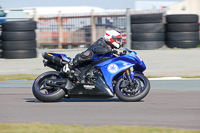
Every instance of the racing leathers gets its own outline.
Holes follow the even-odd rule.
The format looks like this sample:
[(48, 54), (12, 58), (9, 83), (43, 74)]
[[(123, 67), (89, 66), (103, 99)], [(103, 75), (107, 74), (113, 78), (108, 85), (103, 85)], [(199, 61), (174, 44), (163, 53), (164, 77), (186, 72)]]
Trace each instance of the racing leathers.
[(105, 42), (103, 38), (100, 38), (85, 51), (79, 54), (77, 54), (73, 61), (73, 64), (76, 65), (85, 63), (91, 61), (94, 56), (94, 54), (100, 55), (104, 55), (105, 54), (110, 53), (112, 52), (112, 48)]

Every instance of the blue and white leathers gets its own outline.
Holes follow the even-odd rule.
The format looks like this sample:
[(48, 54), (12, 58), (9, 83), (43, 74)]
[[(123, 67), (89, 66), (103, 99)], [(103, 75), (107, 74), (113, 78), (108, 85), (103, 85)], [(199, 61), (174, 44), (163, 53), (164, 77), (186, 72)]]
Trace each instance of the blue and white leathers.
[[(146, 68), (146, 67), (143, 61), (138, 55), (136, 52), (128, 50), (131, 52), (125, 55), (113, 58), (112, 58), (97, 65), (96, 66), (96, 67), (100, 67), (101, 70), (105, 80), (107, 84), (113, 93), (114, 91), (113, 87), (112, 82), (115, 76), (121, 72), (124, 71), (129, 68), (132, 67), (134, 68), (134, 72), (132, 72), (130, 73), (133, 80), (134, 76), (134, 73), (143, 73), (143, 72)], [(107, 55), (107, 57), (112, 57), (112, 55)], [(102, 58), (102, 57), (103, 56), (99, 57)]]

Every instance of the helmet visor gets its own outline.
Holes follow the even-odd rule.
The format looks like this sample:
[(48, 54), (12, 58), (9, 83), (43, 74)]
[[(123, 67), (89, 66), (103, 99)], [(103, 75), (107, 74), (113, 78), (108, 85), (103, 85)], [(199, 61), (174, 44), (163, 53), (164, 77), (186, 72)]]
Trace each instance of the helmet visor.
[(121, 45), (122, 39), (123, 38), (116, 37), (114, 36), (112, 37), (115, 42)]

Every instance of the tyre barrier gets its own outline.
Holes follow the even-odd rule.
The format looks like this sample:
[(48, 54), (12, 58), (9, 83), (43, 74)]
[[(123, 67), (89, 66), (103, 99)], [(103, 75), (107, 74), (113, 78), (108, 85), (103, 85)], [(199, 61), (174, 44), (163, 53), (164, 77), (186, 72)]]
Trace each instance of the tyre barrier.
[(166, 26), (166, 31), (169, 32), (198, 32), (199, 30), (199, 24), (197, 23), (168, 23)]
[(0, 58), (2, 58), (2, 45), (1, 34), (1, 30), (0, 32)]
[(11, 59), (30, 58), (35, 58), (37, 57), (37, 53), (36, 46), (37, 45), (36, 40), (36, 35), (35, 31), (36, 27), (36, 22), (34, 21), (6, 21), (2, 23), (2, 47), (3, 51), (2, 52), (2, 57), (4, 58)]
[(0, 58), (2, 58), (2, 43), (0, 39)]
[(131, 24), (131, 32), (134, 33), (164, 33), (165, 31), (165, 27), (163, 23), (148, 23), (144, 24)]
[(30, 40), (26, 41), (3, 41), (2, 45), (4, 46), (2, 46), (4, 50), (35, 50), (36, 48), (36, 41), (34, 40)]
[(2, 50), (2, 43), (0, 39), (0, 50)]
[(194, 48), (200, 45), (199, 36), (199, 32), (198, 15), (192, 14), (176, 14), (174, 15), (167, 15), (166, 18), (167, 23), (166, 28), (166, 45), (170, 48)]
[(35, 58), (37, 55), (37, 51), (35, 50), (3, 50), (2, 55), (3, 53), (3, 58), (7, 57), (5, 58), (9, 59), (15, 59), (30, 58)]
[(2, 30), (5, 31), (33, 31), (35, 30), (37, 26), (36, 27), (36, 22), (34, 21), (5, 21), (7, 22), (3, 22), (2, 25)]
[(165, 43), (164, 41), (138, 41), (140, 42), (136, 41), (132, 41), (131, 46), (132, 44), (132, 49), (141, 50), (149, 50), (158, 48), (162, 47)]
[(166, 18), (167, 23), (197, 23), (199, 18), (198, 19), (198, 15), (194, 14), (174, 14), (172, 15), (167, 15)]
[(159, 14), (141, 14), (131, 15), (131, 23), (134, 24), (149, 23), (162, 23), (163, 18), (162, 20), (163, 14), (161, 13), (157, 13)]
[(148, 50), (161, 48), (165, 43), (165, 25), (161, 22), (163, 22), (163, 14), (161, 13), (159, 14), (149, 14), (131, 15), (131, 34), (132, 32), (131, 38), (132, 42), (131, 43), (131, 47), (132, 49), (141, 50)]
[(132, 41), (164, 41), (165, 39), (165, 33), (132, 33), (131, 37)]
[(24, 41), (31, 40), (35, 40), (36, 36), (35, 31), (3, 31), (2, 33), (2, 37), (3, 41)]

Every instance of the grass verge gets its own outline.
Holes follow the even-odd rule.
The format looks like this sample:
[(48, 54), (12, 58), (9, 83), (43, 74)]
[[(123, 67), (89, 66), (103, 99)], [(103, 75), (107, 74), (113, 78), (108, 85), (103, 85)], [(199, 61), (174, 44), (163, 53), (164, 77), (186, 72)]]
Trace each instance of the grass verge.
[(174, 129), (164, 128), (152, 127), (132, 126), (90, 126), (72, 125), (73, 126), (63, 125), (50, 124), (32, 123), (20, 124), (12, 123), (0, 123), (0, 132), (3, 133), (200, 133), (200, 130), (192, 130)]
[(189, 78), (200, 78), (200, 76), (146, 76), (149, 78), (158, 78), (171, 77), (176, 77)]
[(28, 74), (15, 74), (11, 75), (0, 75), (0, 81), (13, 80), (25, 79), (30, 80), (35, 80), (36, 79), (38, 75)]

